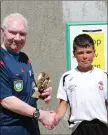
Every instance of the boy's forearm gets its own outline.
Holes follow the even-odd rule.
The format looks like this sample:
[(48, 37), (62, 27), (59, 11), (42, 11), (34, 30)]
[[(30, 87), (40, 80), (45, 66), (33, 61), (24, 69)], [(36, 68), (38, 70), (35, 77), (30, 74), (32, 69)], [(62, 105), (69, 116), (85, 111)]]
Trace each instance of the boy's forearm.
[(67, 110), (67, 105), (68, 105), (66, 101), (61, 100), (58, 107), (56, 111), (56, 113), (60, 119), (64, 116)]

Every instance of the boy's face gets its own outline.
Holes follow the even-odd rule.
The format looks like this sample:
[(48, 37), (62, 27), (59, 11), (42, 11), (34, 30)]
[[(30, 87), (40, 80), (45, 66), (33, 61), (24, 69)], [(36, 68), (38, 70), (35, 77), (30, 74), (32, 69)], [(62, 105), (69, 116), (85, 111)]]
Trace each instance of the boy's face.
[(93, 60), (95, 56), (95, 50), (91, 47), (93, 46), (88, 46), (84, 48), (80, 47), (77, 47), (74, 53), (74, 55), (78, 63), (78, 67), (85, 69), (86, 67), (86, 69), (90, 67), (91, 67)]

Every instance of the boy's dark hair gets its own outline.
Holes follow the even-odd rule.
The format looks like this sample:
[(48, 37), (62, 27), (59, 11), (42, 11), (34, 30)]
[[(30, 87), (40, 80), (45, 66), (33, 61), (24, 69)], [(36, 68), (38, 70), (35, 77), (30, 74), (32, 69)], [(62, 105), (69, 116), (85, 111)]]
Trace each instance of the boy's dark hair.
[(92, 38), (90, 38), (92, 37), (87, 34), (80, 34), (74, 38), (73, 45), (73, 52), (75, 52), (76, 48), (79, 47), (86, 48), (84, 47), (92, 46), (94, 50), (95, 46), (94, 48), (94, 42)]

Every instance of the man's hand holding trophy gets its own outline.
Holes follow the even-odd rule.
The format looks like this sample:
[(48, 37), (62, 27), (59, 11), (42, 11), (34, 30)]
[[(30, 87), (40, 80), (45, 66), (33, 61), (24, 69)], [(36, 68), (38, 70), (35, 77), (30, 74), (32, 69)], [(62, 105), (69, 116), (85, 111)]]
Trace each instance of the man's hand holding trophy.
[(37, 87), (34, 88), (34, 92), (32, 96), (34, 98), (42, 98), (41, 93), (43, 93), (45, 89), (46, 90), (49, 86), (51, 81), (49, 75), (47, 73), (43, 72), (41, 72), (38, 77), (37, 80)]

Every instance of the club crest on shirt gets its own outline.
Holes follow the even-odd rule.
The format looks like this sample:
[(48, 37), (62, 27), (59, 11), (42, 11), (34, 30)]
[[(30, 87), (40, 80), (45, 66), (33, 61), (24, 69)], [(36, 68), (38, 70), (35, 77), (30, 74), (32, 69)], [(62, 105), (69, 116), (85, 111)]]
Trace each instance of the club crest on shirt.
[(99, 80), (98, 85), (99, 90), (103, 90), (104, 88), (103, 82), (101, 80), (100, 82)]
[(23, 90), (23, 80), (15, 80), (14, 83), (14, 87), (15, 91), (19, 92)]

